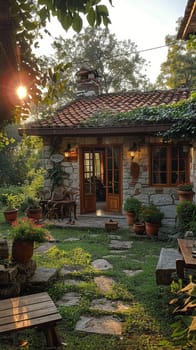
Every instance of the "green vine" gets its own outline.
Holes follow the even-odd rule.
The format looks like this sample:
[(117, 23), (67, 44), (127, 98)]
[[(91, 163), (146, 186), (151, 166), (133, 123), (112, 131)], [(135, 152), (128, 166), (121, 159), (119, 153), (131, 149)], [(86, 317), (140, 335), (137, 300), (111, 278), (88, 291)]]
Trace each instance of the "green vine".
[(145, 106), (145, 107), (135, 109), (135, 110), (124, 113), (120, 113), (113, 115), (112, 112), (103, 112), (97, 113), (93, 115), (87, 120), (80, 124), (86, 127), (124, 127), (133, 126), (139, 122), (139, 123), (143, 125), (150, 124), (170, 124), (167, 130), (163, 132), (156, 132), (155, 134), (164, 138), (190, 138), (196, 136), (196, 92), (194, 92), (189, 99), (183, 100), (171, 105), (161, 105), (154, 107)]

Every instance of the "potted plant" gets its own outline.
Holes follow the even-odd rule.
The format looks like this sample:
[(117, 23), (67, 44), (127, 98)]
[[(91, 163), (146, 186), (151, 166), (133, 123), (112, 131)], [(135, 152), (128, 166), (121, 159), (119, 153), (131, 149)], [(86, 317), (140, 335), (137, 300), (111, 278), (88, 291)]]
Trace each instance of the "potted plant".
[(152, 204), (145, 206), (142, 208), (142, 212), (141, 214), (145, 223), (145, 231), (147, 235), (154, 235), (158, 234), (159, 229), (161, 225), (162, 220), (164, 217), (164, 213), (160, 211), (160, 210), (156, 205)]
[(145, 233), (145, 223), (141, 221), (136, 221), (133, 225), (132, 229), (135, 234), (139, 234), (140, 235)]
[(18, 196), (14, 194), (5, 194), (4, 197), (6, 207), (5, 207), (4, 211), (4, 215), (6, 222), (11, 223), (16, 220), (18, 212), (18, 208), (17, 208), (19, 204), (18, 200)]
[(128, 224), (131, 225), (135, 222), (137, 216), (138, 216), (141, 209), (142, 204), (141, 203), (137, 198), (133, 197), (128, 197), (125, 202), (124, 205), (124, 210), (126, 211), (127, 219)]
[(142, 213), (142, 205), (140, 211), (136, 214), (135, 221), (133, 224), (132, 229), (135, 234), (144, 234), (145, 232), (145, 224), (143, 220)]
[(22, 210), (27, 212), (27, 217), (30, 218), (35, 219), (33, 220), (39, 221), (41, 219), (42, 215), (42, 209), (40, 205), (40, 200), (38, 198), (29, 196), (27, 197), (26, 197), (22, 206)]
[(185, 234), (185, 231), (192, 230), (192, 227), (191, 227), (196, 220), (196, 204), (192, 202), (188, 201), (182, 201), (177, 204), (176, 209), (177, 217), (180, 228)]
[(15, 262), (25, 263), (29, 261), (33, 255), (34, 243), (35, 242), (43, 242), (47, 240), (48, 234), (48, 230), (41, 225), (36, 224), (33, 219), (26, 218), (24, 218), (12, 223), (12, 235), (13, 239), (12, 250), (12, 260), (17, 261)]
[(193, 197), (195, 193), (193, 190), (193, 184), (191, 183), (182, 183), (184, 184), (179, 184), (177, 194), (178, 192), (179, 200), (180, 201), (185, 201), (183, 200), (189, 201), (193, 201)]

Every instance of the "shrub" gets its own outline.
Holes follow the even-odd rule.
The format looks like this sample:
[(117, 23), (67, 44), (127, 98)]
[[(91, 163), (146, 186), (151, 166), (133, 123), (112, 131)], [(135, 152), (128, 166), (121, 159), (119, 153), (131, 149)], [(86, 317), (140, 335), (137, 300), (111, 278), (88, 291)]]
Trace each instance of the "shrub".
[(37, 224), (32, 220), (25, 218), (24, 219), (20, 219), (19, 221), (12, 224), (12, 231), (13, 237), (15, 240), (26, 241), (30, 241), (43, 242), (47, 240), (48, 234), (48, 230), (44, 228), (44, 226)]
[(147, 222), (157, 224), (161, 224), (161, 222), (164, 217), (164, 213), (161, 212), (159, 208), (155, 205), (153, 204), (151, 204), (147, 206), (143, 206), (141, 214), (141, 216), (144, 222)]
[(128, 212), (131, 212), (135, 214), (137, 219), (138, 219), (139, 215), (141, 210), (142, 204), (137, 198), (133, 197), (128, 197), (125, 202), (124, 205), (124, 210)]
[(177, 216), (178, 220), (180, 225), (183, 230), (191, 230), (190, 223), (196, 220), (196, 204), (192, 202), (188, 201), (183, 201), (178, 203), (176, 208)]
[(171, 300), (169, 304), (173, 306), (173, 314), (175, 317), (175, 322), (172, 326), (173, 330), (172, 337), (175, 341), (179, 341), (183, 344), (188, 344), (188, 341), (190, 347), (186, 347), (192, 349), (194, 348), (190, 345), (195, 345), (196, 335), (196, 315), (195, 311), (196, 299), (196, 283), (190, 282), (189, 284), (179, 290), (175, 293), (175, 297)]
[(2, 194), (2, 201), (5, 206), (6, 206), (6, 210), (10, 210), (14, 209), (18, 208), (16, 209), (20, 208), (21, 204), (23, 200), (23, 194), (12, 194), (4, 193), (6, 194)]
[(184, 184), (179, 184), (178, 186), (178, 190), (181, 191), (193, 191), (193, 184), (191, 183), (182, 183)]

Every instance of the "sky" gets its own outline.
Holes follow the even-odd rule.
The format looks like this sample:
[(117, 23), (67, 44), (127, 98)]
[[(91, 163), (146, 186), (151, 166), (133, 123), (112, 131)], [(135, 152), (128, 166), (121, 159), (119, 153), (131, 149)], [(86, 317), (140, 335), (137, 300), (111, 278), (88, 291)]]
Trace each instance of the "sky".
[[(183, 17), (186, 6), (188, 0), (112, 0), (113, 6), (112, 8), (108, 0), (102, 0), (108, 7), (110, 18), (112, 23), (109, 27), (111, 33), (115, 33), (118, 40), (124, 40), (129, 39), (136, 44), (141, 56), (150, 64), (145, 73), (152, 83), (154, 83), (160, 71), (160, 65), (167, 59), (167, 48), (152, 49), (165, 45), (165, 37), (168, 35), (176, 35), (176, 22), (179, 17)], [(48, 26), (48, 28), (53, 38), (57, 37), (60, 35), (66, 39), (72, 35), (72, 31), (65, 32), (62, 28), (60, 24), (56, 19), (52, 19)], [(52, 49), (50, 45), (51, 41), (48, 37), (44, 37), (44, 41), (37, 53), (40, 54), (52, 54)], [(148, 51), (141, 52), (146, 49)]]

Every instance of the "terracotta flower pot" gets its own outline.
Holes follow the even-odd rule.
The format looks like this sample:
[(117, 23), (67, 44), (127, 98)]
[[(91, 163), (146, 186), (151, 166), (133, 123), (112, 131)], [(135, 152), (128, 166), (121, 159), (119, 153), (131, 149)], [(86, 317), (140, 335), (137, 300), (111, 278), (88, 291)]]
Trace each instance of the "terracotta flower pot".
[(28, 208), (27, 213), (27, 217), (30, 218), (35, 219), (33, 220), (39, 221), (42, 217), (42, 209), (41, 207), (39, 208)]
[(13, 209), (9, 210), (5, 210), (4, 212), (4, 215), (6, 222), (11, 223), (15, 221), (16, 221), (18, 212), (18, 209)]
[(193, 197), (195, 193), (196, 192), (190, 191), (178, 191), (179, 202), (180, 201), (193, 201)]
[(138, 223), (140, 222), (136, 223), (136, 221), (133, 225), (132, 229), (135, 234), (140, 234), (140, 235), (145, 233), (145, 224), (143, 223)]
[(132, 212), (126, 212), (127, 220), (128, 225), (133, 225), (133, 224), (135, 221), (135, 214)]
[(22, 263), (26, 263), (32, 258), (34, 249), (34, 242), (32, 241), (26, 241), (18, 240), (14, 240), (12, 246), (12, 260), (14, 260), (16, 262)]
[(147, 222), (145, 222), (145, 231), (147, 235), (152, 236), (157, 235), (160, 227), (160, 224), (156, 224)]

